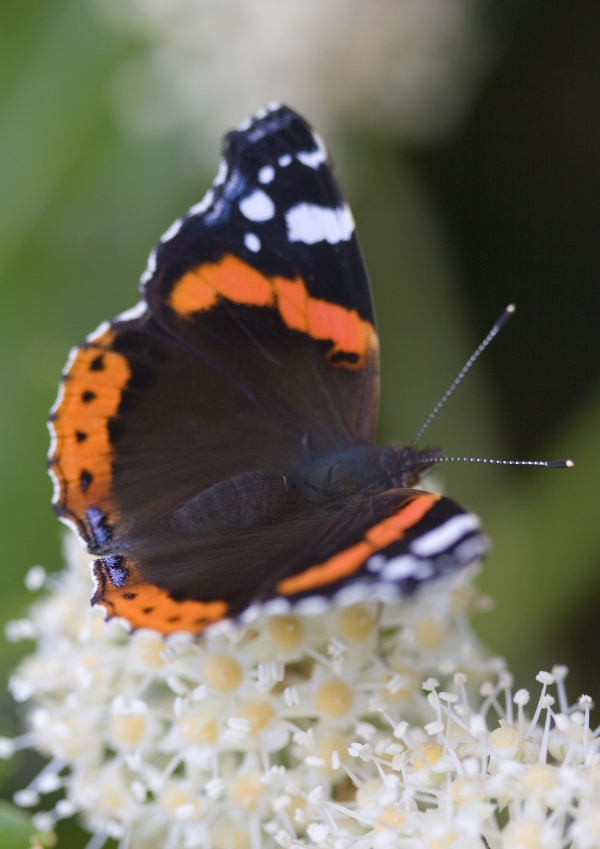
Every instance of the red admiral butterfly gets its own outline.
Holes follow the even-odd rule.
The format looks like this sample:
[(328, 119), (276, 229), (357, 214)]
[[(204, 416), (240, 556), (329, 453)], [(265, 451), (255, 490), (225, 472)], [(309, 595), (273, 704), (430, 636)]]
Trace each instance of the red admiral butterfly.
[(52, 439), (48, 467), (55, 484), (54, 507), (61, 520), (76, 530), (90, 552), (101, 557), (92, 564), (97, 587), (92, 601), (137, 627), (198, 633), (222, 618), (246, 616), (259, 604), (270, 614), (322, 612), (332, 601), (344, 605), (366, 600), (391, 601), (411, 594), (419, 585), (474, 561), (486, 549), (477, 518), (445, 497), (410, 488), (441, 458), (441, 452), (400, 445), (379, 448), (374, 443), (378, 398), (378, 343), (369, 288), (349, 206), (345, 203), (323, 144), (303, 119), (285, 107), (274, 103), (225, 137), (219, 173), (207, 195), (168, 230), (150, 256), (141, 284), (144, 301), (103, 325), (71, 354), (49, 422)]

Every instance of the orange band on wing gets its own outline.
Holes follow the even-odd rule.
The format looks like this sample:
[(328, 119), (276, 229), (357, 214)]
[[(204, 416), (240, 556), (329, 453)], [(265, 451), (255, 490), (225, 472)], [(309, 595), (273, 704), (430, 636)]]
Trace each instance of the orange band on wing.
[(187, 316), (195, 312), (212, 308), (221, 296), (238, 303), (246, 303), (262, 306), (272, 305), (275, 298), (270, 281), (254, 269), (232, 255), (226, 255), (219, 263), (204, 263), (183, 275), (176, 283), (170, 295), (169, 302), (173, 309), (181, 315)]
[(125, 358), (111, 349), (114, 338), (111, 329), (105, 329), (77, 350), (68, 370), (62, 380), (61, 394), (51, 414), (49, 425), (53, 438), (52, 454), (49, 459), (49, 469), (58, 487), (53, 502), (58, 510), (85, 524), (86, 509), (93, 507), (103, 512), (109, 522), (111, 518), (112, 504), (111, 494), (113, 453), (108, 430), (109, 419), (116, 415), (124, 389), (132, 374)]
[(278, 583), (276, 591), (283, 595), (293, 595), (334, 583), (355, 573), (372, 554), (401, 539), (406, 531), (420, 521), (440, 497), (436, 494), (426, 494), (417, 496), (408, 503), (404, 502), (395, 514), (370, 528), (366, 533), (363, 540), (328, 559), (324, 563), (313, 566), (297, 575), (285, 579)]
[[(362, 368), (366, 354), (377, 347), (377, 339), (372, 323), (360, 318), (358, 312), (311, 296), (303, 280), (299, 277), (294, 280), (278, 277), (266, 277), (251, 266), (231, 254), (227, 254), (217, 263), (204, 263), (183, 275), (175, 284), (169, 296), (169, 305), (181, 316), (188, 317), (197, 312), (212, 309), (222, 296), (236, 303), (258, 306), (272, 306), (277, 308), (282, 319), (287, 327), (307, 334), (315, 339), (332, 341), (333, 347), (327, 356), (336, 364), (351, 368)], [(341, 355), (349, 355), (351, 359), (344, 359)]]
[(165, 590), (150, 584), (134, 584), (121, 590), (112, 590), (96, 602), (106, 607), (108, 616), (118, 616), (126, 619), (133, 628), (147, 628), (155, 630), (165, 635), (178, 631), (187, 631), (193, 634), (199, 634), (211, 624), (224, 618), (227, 614), (228, 606), (226, 602), (219, 600), (208, 602), (203, 602), (192, 600), (174, 601)]

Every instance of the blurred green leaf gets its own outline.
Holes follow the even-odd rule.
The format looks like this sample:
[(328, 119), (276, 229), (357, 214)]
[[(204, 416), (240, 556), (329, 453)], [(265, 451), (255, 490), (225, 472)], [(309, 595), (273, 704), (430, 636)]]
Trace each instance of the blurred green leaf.
[(66, 170), (73, 162), (83, 142), (93, 129), (98, 118), (99, 98), (90, 97), (90, 92), (106, 74), (116, 46), (114, 38), (108, 36), (94, 17), (89, 6), (76, 0), (56, 10), (55, 17), (31, 45), (29, 61), (0, 106), (0, 193), (2, 200), (0, 211), (0, 274), (4, 271), (28, 232), (46, 207)]
[(34, 834), (35, 830), (30, 821), (30, 817), (13, 805), (5, 801), (0, 801), (0, 846), (4, 849), (28, 849), (31, 845), (31, 838)]

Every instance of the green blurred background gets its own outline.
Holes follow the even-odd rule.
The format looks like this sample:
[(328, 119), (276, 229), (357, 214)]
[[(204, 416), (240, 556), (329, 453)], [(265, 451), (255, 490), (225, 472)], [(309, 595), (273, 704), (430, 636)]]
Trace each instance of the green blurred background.
[[(469, 5), (482, 35), (476, 71), (464, 85), (471, 89), (443, 130), (412, 132), (401, 122), (351, 118), (362, 111), (359, 94), (351, 110), (325, 128), (354, 212), (373, 287), (382, 344), (383, 391), (380, 436), (383, 441), (409, 439), (507, 302), (516, 301), (518, 313), (427, 433), (448, 455), (516, 458), (573, 458), (577, 465), (570, 471), (445, 464), (439, 473), (447, 493), (479, 512), (495, 545), (479, 584), (497, 600), (495, 610), (477, 619), (477, 629), (495, 652), (506, 656), (520, 686), (531, 686), (536, 671), (561, 662), (571, 666), (570, 693), (599, 695), (600, 607), (600, 349), (598, 334), (600, 311), (600, 105), (600, 6), (591, 0), (541, 2), (480, 0)], [(0, 619), (22, 616), (28, 602), (21, 579), (33, 563), (59, 570), (61, 530), (50, 508), (51, 485), (45, 474), (46, 418), (68, 350), (103, 320), (132, 305), (148, 251), (168, 225), (203, 194), (215, 171), (218, 152), (211, 135), (196, 132), (203, 105), (192, 120), (127, 121), (127, 105), (143, 101), (169, 64), (155, 65), (150, 86), (143, 65), (164, 24), (119, 20), (85, 0), (2, 0), (0, 7), (0, 357)], [(0, 764), (1, 795), (9, 797), (37, 767), (30, 754)], [(336, 104), (335, 74), (326, 94), (306, 87), (293, 105), (313, 120)], [(229, 91), (207, 64), (204, 99), (215, 123)], [(238, 94), (245, 115), (273, 97), (273, 81), (263, 91), (259, 82)], [(8, 696), (0, 698), (0, 734), (16, 734), (20, 720)], [(4, 643), (0, 660), (5, 676), (28, 646)], [(227, 56), (229, 31), (215, 25), (214, 44)], [(72, 828), (64, 831), (60, 846), (81, 846), (84, 838)], [(379, 112), (393, 118), (395, 104), (382, 93)], [(207, 15), (203, 38), (211, 37), (212, 16)], [(370, 56), (384, 70), (389, 57)], [(349, 101), (342, 75), (338, 95)]]

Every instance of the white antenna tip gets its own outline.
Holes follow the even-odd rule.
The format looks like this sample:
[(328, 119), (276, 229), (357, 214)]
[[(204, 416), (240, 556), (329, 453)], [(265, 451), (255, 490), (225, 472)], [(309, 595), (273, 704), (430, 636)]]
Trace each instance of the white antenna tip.
[(565, 465), (567, 468), (571, 468), (574, 467), (574, 462), (571, 460), (569, 459), (565, 461)]
[(506, 307), (506, 312), (510, 313), (514, 313), (516, 310), (516, 306), (513, 302)]

